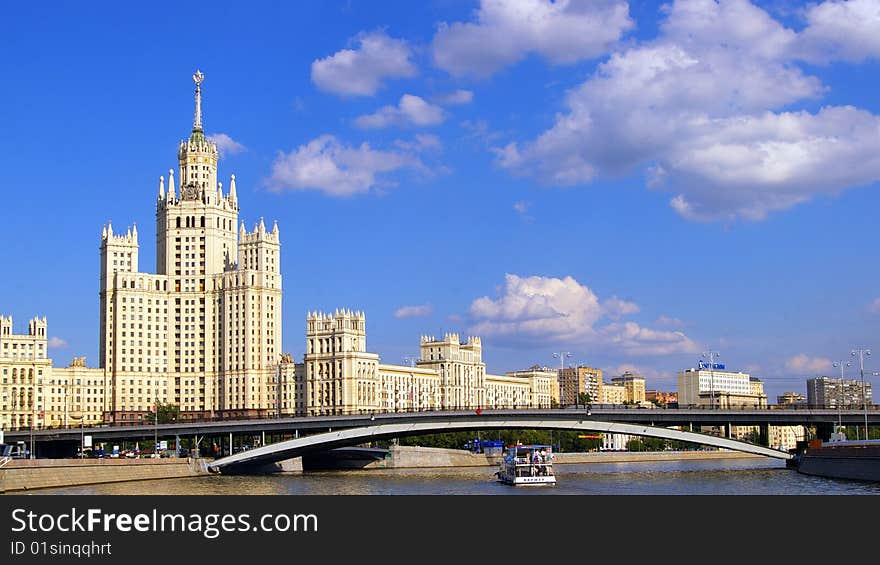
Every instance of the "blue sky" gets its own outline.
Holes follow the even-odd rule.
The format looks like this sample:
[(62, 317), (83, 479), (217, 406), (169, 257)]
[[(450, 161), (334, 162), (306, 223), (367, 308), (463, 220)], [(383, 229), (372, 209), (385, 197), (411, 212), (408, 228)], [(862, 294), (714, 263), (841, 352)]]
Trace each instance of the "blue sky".
[[(6, 29), (1, 37), (0, 144), (5, 204), (0, 225), (0, 312), (15, 317), (18, 332), (32, 315), (48, 316), (54, 362), (62, 365), (78, 354), (97, 364), (99, 243), (102, 225), (139, 225), (141, 271), (155, 272), (155, 198), (159, 177), (175, 166), (176, 145), (192, 128), (194, 70), (203, 70), (204, 129), (221, 145), (220, 179), (235, 173), (243, 221), (277, 220), (281, 229), (285, 349), (302, 358), (306, 311), (351, 307), (367, 314), (368, 348), (392, 364), (418, 352), (419, 335), (480, 334), (488, 370), (494, 374), (538, 364), (556, 366), (552, 351), (572, 352), (571, 361), (598, 366), (613, 375), (629, 368), (647, 375), (649, 388), (675, 390), (675, 371), (696, 365), (703, 350), (717, 350), (728, 368), (747, 370), (763, 380), (771, 401), (784, 390), (804, 392), (807, 377), (839, 374), (830, 362), (847, 358), (854, 347), (874, 347), (880, 313), (876, 222), (880, 168), (880, 108), (876, 100), (880, 39), (880, 2), (699, 1), (657, 2), (523, 0), (519, 2), (438, 0), (422, 2), (279, 2), (123, 5), (106, 2), (3, 6)], [(867, 373), (880, 367), (869, 357)], [(858, 362), (846, 374), (858, 377)]]

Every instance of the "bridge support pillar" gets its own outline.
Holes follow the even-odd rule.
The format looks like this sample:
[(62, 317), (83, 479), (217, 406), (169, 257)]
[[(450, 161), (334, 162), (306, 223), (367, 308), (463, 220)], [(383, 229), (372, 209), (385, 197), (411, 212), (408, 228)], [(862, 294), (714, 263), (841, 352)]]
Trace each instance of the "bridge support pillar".
[(770, 447), (770, 435), (769, 430), (770, 424), (766, 423), (759, 426), (759, 438), (760, 444), (766, 446)]
[(229, 434), (229, 454), (232, 455), (233, 453), (233, 435), (231, 431)]

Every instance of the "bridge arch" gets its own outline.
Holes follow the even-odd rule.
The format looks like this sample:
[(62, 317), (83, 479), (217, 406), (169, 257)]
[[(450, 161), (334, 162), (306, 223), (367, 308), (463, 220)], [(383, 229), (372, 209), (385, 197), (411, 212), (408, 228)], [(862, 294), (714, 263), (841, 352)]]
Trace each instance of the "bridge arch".
[(531, 419), (526, 417), (483, 417), (474, 419), (401, 423), (386, 423), (326, 432), (271, 444), (215, 460), (206, 466), (212, 472), (234, 474), (248, 471), (260, 467), (313, 452), (358, 445), (369, 441), (434, 433), (502, 429), (544, 429), (616, 433), (688, 442), (781, 459), (788, 459), (792, 456), (786, 452), (737, 440), (700, 433), (646, 425), (596, 421), (578, 418), (546, 420)]

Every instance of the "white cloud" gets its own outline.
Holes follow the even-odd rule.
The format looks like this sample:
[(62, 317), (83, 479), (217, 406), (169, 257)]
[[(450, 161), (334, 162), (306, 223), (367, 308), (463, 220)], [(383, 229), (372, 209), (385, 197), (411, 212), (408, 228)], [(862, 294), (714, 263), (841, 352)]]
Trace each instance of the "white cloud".
[(679, 0), (669, 7), (658, 38), (613, 54), (586, 82), (566, 93), (567, 111), (558, 115), (553, 126), (530, 142), (513, 142), (493, 148), (498, 165), (519, 174), (533, 175), (546, 185), (573, 185), (587, 183), (599, 175), (627, 174), (637, 167), (646, 167), (650, 188), (671, 191), (670, 206), (683, 217), (694, 220), (762, 220), (769, 212), (786, 209), (820, 195), (830, 195), (880, 179), (880, 118), (851, 106), (825, 107), (814, 113), (782, 109), (800, 101), (817, 99), (826, 91), (821, 82), (793, 64), (798, 36), (747, 0)]
[(563, 343), (587, 347), (610, 348), (632, 355), (660, 355), (697, 351), (696, 345), (681, 332), (659, 331), (641, 327), (635, 322), (612, 322), (604, 325), (600, 323), (609, 313), (608, 303), (617, 300), (624, 305), (621, 309), (631, 311), (633, 305), (615, 298), (602, 304), (592, 290), (569, 276), (562, 279), (538, 276), (524, 277), (508, 274), (500, 297), (493, 299), (485, 296), (472, 301), (469, 314), (476, 320), (468, 332), (514, 343), (553, 344)]
[(834, 59), (858, 62), (868, 58), (880, 58), (880, 3), (876, 0), (850, 0), (844, 1), (832, 0), (809, 6), (806, 11), (808, 25), (799, 39), (798, 47), (800, 56), (806, 59), (821, 62), (827, 62)]
[(57, 337), (49, 337), (47, 344), (49, 348), (58, 349), (62, 349), (67, 347), (68, 345), (67, 341), (61, 338)]
[(868, 307), (868, 311), (874, 313), (880, 313), (880, 298), (875, 298)]
[(520, 200), (514, 203), (513, 207), (515, 211), (521, 214), (525, 214), (528, 210), (531, 204), (529, 202)]
[(428, 126), (440, 124), (444, 119), (444, 113), (441, 107), (430, 104), (419, 96), (404, 94), (396, 107), (388, 105), (381, 108), (373, 114), (359, 116), (355, 121), (355, 126), (366, 129), (384, 128), (391, 126)]
[(602, 303), (603, 311), (608, 317), (616, 320), (632, 314), (638, 313), (641, 310), (637, 304), (620, 299), (616, 296), (613, 296)]
[(419, 153), (427, 151), (441, 151), (443, 147), (441, 140), (437, 136), (430, 134), (416, 134), (412, 140), (395, 140), (395, 146), (408, 151)]
[(459, 105), (468, 104), (473, 101), (473, 92), (468, 90), (459, 89), (455, 91), (439, 98), (439, 103), (449, 105)]
[(402, 319), (417, 317), (423, 317), (429, 315), (433, 312), (433, 308), (429, 303), (424, 305), (408, 306), (404, 306), (396, 310), (393, 315), (395, 318)]
[(499, 0), (482, 0), (473, 22), (441, 23), (434, 37), (431, 49), (436, 65), (454, 75), (488, 76), (502, 67), (515, 63), (533, 53), (555, 64), (569, 64), (601, 55), (627, 31), (635, 25), (629, 16), (627, 3), (619, 0), (521, 0), (514, 2)]
[(655, 320), (654, 324), (658, 326), (681, 329), (685, 326), (684, 322), (677, 318), (662, 315)]
[(623, 363), (618, 365), (613, 369), (604, 371), (607, 376), (604, 378), (609, 381), (611, 377), (623, 375), (624, 373), (629, 372), (634, 375), (641, 376), (646, 379), (646, 390), (675, 390), (677, 386), (677, 375), (675, 372), (659, 370), (653, 367), (646, 366), (629, 363)]
[(222, 155), (231, 155), (243, 152), (247, 149), (244, 145), (234, 140), (228, 135), (224, 133), (218, 133), (206, 136), (209, 140), (214, 142), (217, 146), (218, 152)]
[(528, 214), (528, 211), (531, 206), (530, 202), (522, 200), (513, 203), (513, 208), (519, 215), (521, 219), (527, 223), (531, 223), (535, 221), (534, 217)]
[(824, 374), (831, 370), (832, 366), (832, 361), (828, 359), (816, 357), (811, 357), (802, 353), (789, 358), (785, 363), (785, 368), (787, 372), (808, 375), (813, 375)]
[(357, 147), (342, 144), (333, 135), (323, 135), (289, 153), (280, 153), (273, 164), (271, 175), (268, 182), (270, 188), (277, 191), (317, 189), (331, 196), (346, 196), (366, 192), (375, 187), (391, 183), (381, 175), (408, 168), (420, 170), (424, 167), (418, 157), (402, 152), (374, 150), (366, 142)]
[(359, 44), (357, 49), (343, 49), (331, 56), (314, 61), (311, 66), (311, 79), (322, 90), (342, 95), (351, 95), (356, 96), (373, 95), (382, 85), (385, 78), (403, 78), (415, 76), (418, 71), (410, 59), (412, 55), (412, 50), (406, 41), (389, 37), (383, 30), (369, 33), (361, 33), (353, 39)]

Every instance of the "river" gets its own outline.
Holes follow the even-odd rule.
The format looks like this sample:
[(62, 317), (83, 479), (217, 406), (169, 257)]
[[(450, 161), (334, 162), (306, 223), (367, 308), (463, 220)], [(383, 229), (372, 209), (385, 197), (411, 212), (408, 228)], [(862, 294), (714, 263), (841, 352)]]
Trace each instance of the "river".
[(558, 482), (557, 487), (510, 487), (497, 482), (494, 477), (495, 467), (477, 467), (418, 469), (387, 469), (307, 472), (300, 474), (284, 474), (265, 476), (205, 476), (189, 478), (139, 481), (39, 490), (31, 494), (208, 495), (226, 494), (243, 495), (450, 495), (713, 495), (880, 495), (880, 484), (811, 477), (786, 468), (782, 461), (762, 458), (740, 458), (716, 460), (651, 461), (642, 462), (569, 464), (555, 466)]

